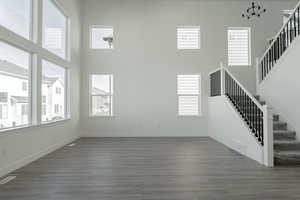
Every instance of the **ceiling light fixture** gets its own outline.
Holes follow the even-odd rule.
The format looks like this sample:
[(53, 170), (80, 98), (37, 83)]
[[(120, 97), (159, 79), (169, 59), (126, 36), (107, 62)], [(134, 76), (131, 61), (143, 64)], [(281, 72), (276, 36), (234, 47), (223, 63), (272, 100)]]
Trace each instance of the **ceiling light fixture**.
[(253, 1), (251, 4), (251, 6), (247, 8), (246, 12), (242, 14), (242, 17), (245, 18), (250, 19), (250, 18), (255, 16), (259, 17), (264, 13), (266, 12), (266, 9), (260, 4), (256, 1)]

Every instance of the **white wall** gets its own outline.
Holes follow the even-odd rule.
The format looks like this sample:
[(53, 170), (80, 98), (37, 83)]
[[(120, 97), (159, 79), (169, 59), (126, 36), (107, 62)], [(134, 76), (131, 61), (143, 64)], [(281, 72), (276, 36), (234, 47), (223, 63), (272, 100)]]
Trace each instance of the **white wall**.
[[(260, 56), (266, 48), (266, 38), (270, 37), (278, 31), (282, 24), (281, 10), (292, 8), (296, 5), (297, 1), (263, 1), (268, 11), (262, 18), (249, 21), (242, 18), (241, 14), (249, 5), (249, 1), (225, 0), (220, 1), (214, 0), (89, 0), (82, 1), (83, 31), (82, 47), (83, 51), (81, 85), (81, 124), (84, 131), (84, 136), (207, 136), (207, 108), (208, 84), (207, 73), (218, 67), (220, 61), (227, 63), (227, 27), (234, 26), (252, 26), (253, 64), (256, 56)], [(114, 73), (115, 87), (115, 118), (88, 118), (88, 77), (89, 73)], [(203, 116), (198, 118), (187, 118), (177, 117), (176, 74), (202, 73), (202, 102)], [(182, 25), (201, 25), (201, 50), (180, 51), (176, 50), (176, 27)], [(114, 50), (89, 50), (89, 25), (101, 25), (114, 26)], [(233, 67), (229, 69), (251, 92), (255, 92), (255, 67)]]
[(260, 88), (262, 96), (262, 99), (266, 100), (267, 104), (273, 107), (275, 113), (279, 114), (281, 119), (288, 123), (288, 129), (297, 131), (297, 138), (300, 139), (300, 126), (299, 122), (300, 116), (300, 111), (299, 107), (300, 97), (299, 90), (300, 92), (300, 67), (299, 63), (300, 43), (299, 37), (291, 46), (279, 61), (274, 67), (264, 81), (260, 84)]
[[(58, 2), (71, 18), (71, 98), (71, 120), (60, 122), (54, 124), (44, 125), (37, 127), (26, 128), (0, 133), (0, 177), (9, 172), (31, 162), (39, 157), (64, 145), (79, 137), (80, 133), (79, 128), (79, 113), (80, 97), (79, 93), (80, 89), (80, 38), (81, 37), (80, 30), (80, 8), (77, 0), (58, 0)], [(37, 51), (30, 43), (15, 36), (15, 35), (0, 28), (0, 39), (5, 40), (13, 44), (20, 44), (25, 48), (33, 51)], [(48, 55), (48, 53), (43, 50), (42, 55)]]
[(224, 95), (217, 97), (210, 97), (208, 101), (208, 105), (209, 109), (208, 116), (209, 131), (211, 135), (211, 137), (223, 144), (236, 151), (262, 164), (263, 164), (263, 149), (248, 127), (246, 123), (243, 121), (238, 113)]

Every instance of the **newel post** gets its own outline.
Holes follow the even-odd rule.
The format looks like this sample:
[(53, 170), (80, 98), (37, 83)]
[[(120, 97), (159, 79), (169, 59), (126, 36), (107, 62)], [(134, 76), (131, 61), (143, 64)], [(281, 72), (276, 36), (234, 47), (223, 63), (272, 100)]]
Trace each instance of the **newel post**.
[(221, 94), (222, 96), (225, 95), (225, 69), (222, 62), (220, 63), (220, 67), (221, 71), (220, 69), (221, 79)]
[(257, 95), (261, 95), (260, 88), (261, 73), (259, 72), (261, 72), (260, 68), (260, 64), (259, 60), (260, 61), (258, 57), (256, 59), (256, 91)]
[(263, 108), (263, 121), (264, 125), (263, 130), (264, 128), (264, 135), (263, 133), (264, 139), (263, 153), (264, 157), (264, 165), (268, 167), (273, 167), (274, 165), (274, 150), (273, 127), (273, 113), (271, 108), (266, 105), (264, 105)]

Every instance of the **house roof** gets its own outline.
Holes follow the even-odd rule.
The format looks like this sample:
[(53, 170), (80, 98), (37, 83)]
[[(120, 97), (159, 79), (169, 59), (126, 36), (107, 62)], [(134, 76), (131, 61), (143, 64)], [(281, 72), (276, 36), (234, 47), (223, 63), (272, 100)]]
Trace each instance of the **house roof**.
[(98, 88), (94, 87), (92, 87), (92, 94), (95, 95), (107, 95), (110, 94)]
[(16, 101), (16, 103), (28, 103), (28, 97), (22, 96), (11, 96), (12, 99)]
[(44, 82), (49, 85), (51, 85), (55, 83), (58, 79), (57, 77), (50, 77), (44, 76), (43, 78), (43, 82)]
[(44, 76), (43, 78), (43, 82), (49, 86), (53, 85), (56, 81), (58, 81), (63, 85), (64, 85), (63, 81), (60, 80), (62, 79), (55, 77), (48, 77)]
[(5, 60), (0, 60), (0, 74), (8, 75), (11, 76), (24, 79), (28, 79), (28, 69), (24, 68), (9, 62)]

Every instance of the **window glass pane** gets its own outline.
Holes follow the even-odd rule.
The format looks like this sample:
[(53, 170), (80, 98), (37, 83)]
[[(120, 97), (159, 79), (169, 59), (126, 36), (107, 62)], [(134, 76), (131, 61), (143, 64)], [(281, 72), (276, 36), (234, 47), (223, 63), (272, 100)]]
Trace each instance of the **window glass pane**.
[(199, 93), (199, 75), (178, 75), (177, 79), (178, 93), (179, 94), (194, 94), (198, 95)]
[(24, 125), (28, 124), (29, 95), (28, 90), (24, 90), (24, 83), (29, 86), (29, 76), (30, 54), (0, 41), (0, 128), (7, 128)]
[(1, 0), (0, 3), (0, 24), (5, 27), (18, 34), (26, 38), (26, 39), (30, 39), (31, 19), (31, 0)]
[(66, 58), (66, 47), (67, 25), (67, 19), (57, 7), (51, 0), (44, 0), (43, 3), (43, 47), (50, 51), (51, 52), (63, 58)]
[(109, 27), (94, 27), (92, 28), (91, 29), (91, 48), (96, 49), (113, 49), (113, 28)]
[(250, 51), (250, 28), (238, 28), (234, 29), (228, 30), (228, 64), (231, 66), (248, 66), (251, 64)]
[(198, 27), (186, 27), (184, 28), (178, 28), (177, 31), (177, 48), (180, 49), (199, 49), (200, 47), (200, 28)]
[(110, 96), (92, 96), (92, 111), (93, 115), (102, 116), (110, 116), (111, 114), (111, 101)]
[(113, 76), (111, 75), (92, 75), (91, 78), (91, 101), (92, 105), (91, 112), (92, 110), (92, 115), (101, 116), (111, 116), (112, 114), (112, 101), (113, 97), (112, 96), (113, 92), (112, 87), (113, 89)]
[(195, 116), (199, 115), (200, 111), (199, 103), (200, 93), (200, 75), (195, 74), (197, 75), (178, 75), (177, 78), (177, 83), (178, 103), (178, 114), (181, 116)]
[(92, 84), (93, 88), (92, 93), (94, 95), (100, 95), (98, 94), (105, 95), (109, 95), (110, 93), (110, 75), (92, 75)]
[[(42, 91), (42, 120), (43, 122), (47, 121), (60, 120), (65, 118), (65, 75), (66, 71), (65, 69), (47, 61), (43, 60), (43, 64)], [(55, 92), (59, 89), (60, 93)]]
[(199, 97), (197, 96), (179, 96), (178, 101), (179, 102), (178, 109), (179, 115), (184, 116), (192, 116), (199, 115)]

